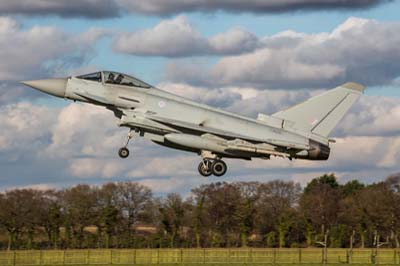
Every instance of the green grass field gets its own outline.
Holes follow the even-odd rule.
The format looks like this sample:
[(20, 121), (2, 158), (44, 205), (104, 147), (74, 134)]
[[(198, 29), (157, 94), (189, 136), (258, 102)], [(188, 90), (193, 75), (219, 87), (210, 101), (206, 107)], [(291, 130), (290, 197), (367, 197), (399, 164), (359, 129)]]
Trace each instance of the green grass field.
[(131, 250), (109, 249), (107, 250), (55, 250), (33, 251), (0, 251), (0, 266), (9, 266), (14, 265), (23, 266), (44, 266), (67, 265), (71, 266), (88, 265), (108, 266), (114, 265), (220, 265), (316, 265), (400, 265), (400, 250), (394, 249), (355, 249), (351, 251), (347, 249), (328, 249), (325, 257), (323, 249), (149, 249)]

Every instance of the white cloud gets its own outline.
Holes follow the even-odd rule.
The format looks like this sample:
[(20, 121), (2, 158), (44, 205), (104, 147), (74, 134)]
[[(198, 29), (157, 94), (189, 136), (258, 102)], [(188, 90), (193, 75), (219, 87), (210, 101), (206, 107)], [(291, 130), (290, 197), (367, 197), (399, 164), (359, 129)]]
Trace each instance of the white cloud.
[(161, 21), (159, 24), (152, 28), (130, 33), (122, 33), (118, 35), (114, 43), (114, 47), (116, 51), (135, 55), (151, 56), (179, 57), (201, 55), (207, 55), (240, 54), (246, 52), (255, 50), (261, 44), (257, 36), (240, 28), (234, 28), (224, 33), (221, 33), (208, 39), (200, 34), (185, 16), (179, 16), (173, 19)]
[(225, 85), (240, 84), (247, 86), (256, 85), (260, 87), (267, 88), (290, 86), (296, 86), (303, 87), (305, 83), (311, 83), (314, 81), (324, 82), (344, 78), (344, 69), (339, 66), (329, 63), (313, 64), (299, 61), (289, 50), (283, 51), (276, 51), (266, 48), (252, 53), (241, 56), (224, 58), (213, 67), (211, 74), (212, 79), (217, 81), (217, 83)]
[(140, 55), (151, 55), (155, 56), (159, 55), (170, 56), (183, 56), (189, 54), (196, 54), (207, 48), (207, 43), (202, 37), (199, 32), (198, 33), (184, 16), (179, 16), (172, 20), (166, 20), (161, 22), (153, 28), (132, 33), (121, 34), (117, 39), (115, 43), (115, 49), (122, 52)]
[(134, 170), (130, 171), (127, 175), (133, 178), (159, 177), (172, 176), (179, 176), (183, 177), (188, 176), (195, 174), (197, 170), (198, 158), (187, 154), (179, 156), (164, 156), (156, 158), (147, 158), (147, 160), (144, 160), (140, 167)]
[(390, 84), (398, 78), (400, 71), (400, 37), (397, 33), (400, 29), (400, 22), (380, 22), (372, 20), (357, 18), (350, 18), (330, 33), (307, 34), (287, 31), (261, 39), (262, 45), (253, 51), (240, 55), (224, 57), (212, 66), (207, 68), (198, 66), (195, 73), (186, 70), (187, 64), (180, 62), (167, 66), (167, 79), (173, 82), (185, 82), (198, 85), (213, 86), (247, 86), (263, 89), (312, 88), (323, 88), (332, 87), (348, 81), (360, 82), (370, 86)]
[(0, 81), (0, 107), (4, 104), (9, 104), (22, 97), (26, 95), (30, 95), (30, 93), (35, 94), (32, 90), (28, 90), (22, 86), (16, 85), (15, 83), (11, 82), (4, 82)]
[(209, 39), (209, 44), (215, 54), (240, 54), (245, 52), (249, 52), (254, 50), (260, 46), (260, 42), (257, 36), (241, 28), (233, 28), (226, 32), (218, 34), (214, 36)]
[(36, 76), (40, 76), (44, 73), (54, 73), (60, 68), (64, 69), (73, 66), (79, 66), (84, 63), (88, 56), (92, 54), (92, 47), (97, 40), (107, 32), (99, 29), (91, 29), (81, 34), (75, 35), (67, 33), (55, 27), (47, 26), (35, 26), (25, 30), (17, 21), (9, 17), (0, 17), (0, 58), (2, 59), (0, 65), (0, 80), (25, 80)]
[(337, 133), (340, 135), (347, 135), (380, 136), (400, 136), (400, 125), (394, 121), (400, 121), (400, 99), (395, 97), (394, 98), (373, 96), (363, 96), (353, 108), (351, 113), (347, 115), (339, 126)]
[(116, 177), (121, 174), (122, 174), (125, 169), (124, 164), (119, 160), (105, 159), (107, 160), (101, 159), (97, 159), (86, 158), (73, 160), (69, 163), (69, 171), (73, 176), (77, 177), (88, 178), (92, 177), (101, 178), (112, 178)]
[(52, 142), (44, 151), (43, 155), (53, 157), (68, 158), (76, 156), (88, 156), (107, 157), (115, 154), (115, 148), (121, 146), (124, 136), (122, 131), (118, 132), (113, 114), (109, 111), (103, 108), (90, 105), (80, 104), (70, 104), (61, 110), (58, 115), (56, 122), (51, 126), (52, 138)]
[(16, 150), (21, 150), (32, 152), (39, 146), (46, 145), (50, 134), (48, 130), (43, 130), (56, 121), (55, 120), (53, 114), (54, 110), (53, 108), (38, 106), (31, 103), (24, 102), (24, 103), (13, 104), (0, 107), (0, 152), (8, 152), (12, 153)]

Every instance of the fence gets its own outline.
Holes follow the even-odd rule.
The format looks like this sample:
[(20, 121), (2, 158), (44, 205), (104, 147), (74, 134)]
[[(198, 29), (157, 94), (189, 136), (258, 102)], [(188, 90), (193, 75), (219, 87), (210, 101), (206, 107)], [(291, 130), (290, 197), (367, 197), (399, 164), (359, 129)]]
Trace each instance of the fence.
[(400, 265), (400, 249), (328, 249), (324, 255), (324, 249), (144, 249), (132, 250), (108, 249), (106, 250), (54, 250), (32, 251), (0, 251), (0, 266), (46, 266), (67, 265), (71, 266), (86, 265), (108, 266), (111, 265), (188, 265), (230, 265), (234, 264), (239, 265), (340, 265)]

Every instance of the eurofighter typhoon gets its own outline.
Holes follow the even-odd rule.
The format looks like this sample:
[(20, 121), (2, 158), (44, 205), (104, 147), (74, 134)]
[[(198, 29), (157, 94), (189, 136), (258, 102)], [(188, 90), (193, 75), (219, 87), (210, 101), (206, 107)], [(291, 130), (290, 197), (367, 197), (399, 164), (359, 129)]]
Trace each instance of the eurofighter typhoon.
[(120, 73), (104, 71), (69, 78), (26, 81), (23, 84), (52, 95), (63, 98), (102, 106), (113, 112), (118, 119), (119, 126), (130, 128), (126, 144), (117, 152), (122, 159), (129, 156), (128, 143), (134, 137), (143, 137), (158, 144), (171, 148), (197, 153), (202, 158), (197, 170), (203, 176), (223, 176), (227, 170), (227, 166), (222, 158), (233, 158), (249, 160), (253, 158), (270, 159), (271, 155), (289, 159), (328, 160), (330, 153), (329, 144), (335, 141), (328, 137), (334, 128), (364, 91), (365, 87), (356, 83), (347, 83), (290, 108), (271, 115), (259, 114), (257, 120), (228, 112), (189, 100), (156, 88), (134, 77)]

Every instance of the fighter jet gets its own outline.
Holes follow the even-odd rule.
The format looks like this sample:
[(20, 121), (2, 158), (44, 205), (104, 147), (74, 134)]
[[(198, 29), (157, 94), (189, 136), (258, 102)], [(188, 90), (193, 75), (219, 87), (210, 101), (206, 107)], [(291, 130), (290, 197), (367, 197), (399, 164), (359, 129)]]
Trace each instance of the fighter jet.
[(330, 133), (365, 90), (365, 86), (355, 83), (346, 83), (297, 105), (271, 115), (261, 114), (255, 119), (243, 116), (205, 105), (159, 89), (129, 75), (108, 71), (102, 71), (74, 77), (27, 81), (21, 83), (41, 91), (62, 98), (102, 106), (113, 112), (118, 119), (118, 125), (129, 129), (126, 144), (117, 152), (121, 158), (127, 158), (129, 154), (128, 145), (130, 140), (135, 137), (143, 137), (157, 144), (180, 150), (197, 153), (202, 158), (198, 166), (198, 170), (201, 175), (207, 177), (211, 175), (222, 176), (227, 172), (227, 165), (221, 158), (232, 158), (248, 160), (254, 158), (269, 159), (273, 156), (282, 157), (287, 159), (328, 160), (330, 153), (330, 143), (335, 141), (329, 138)]

